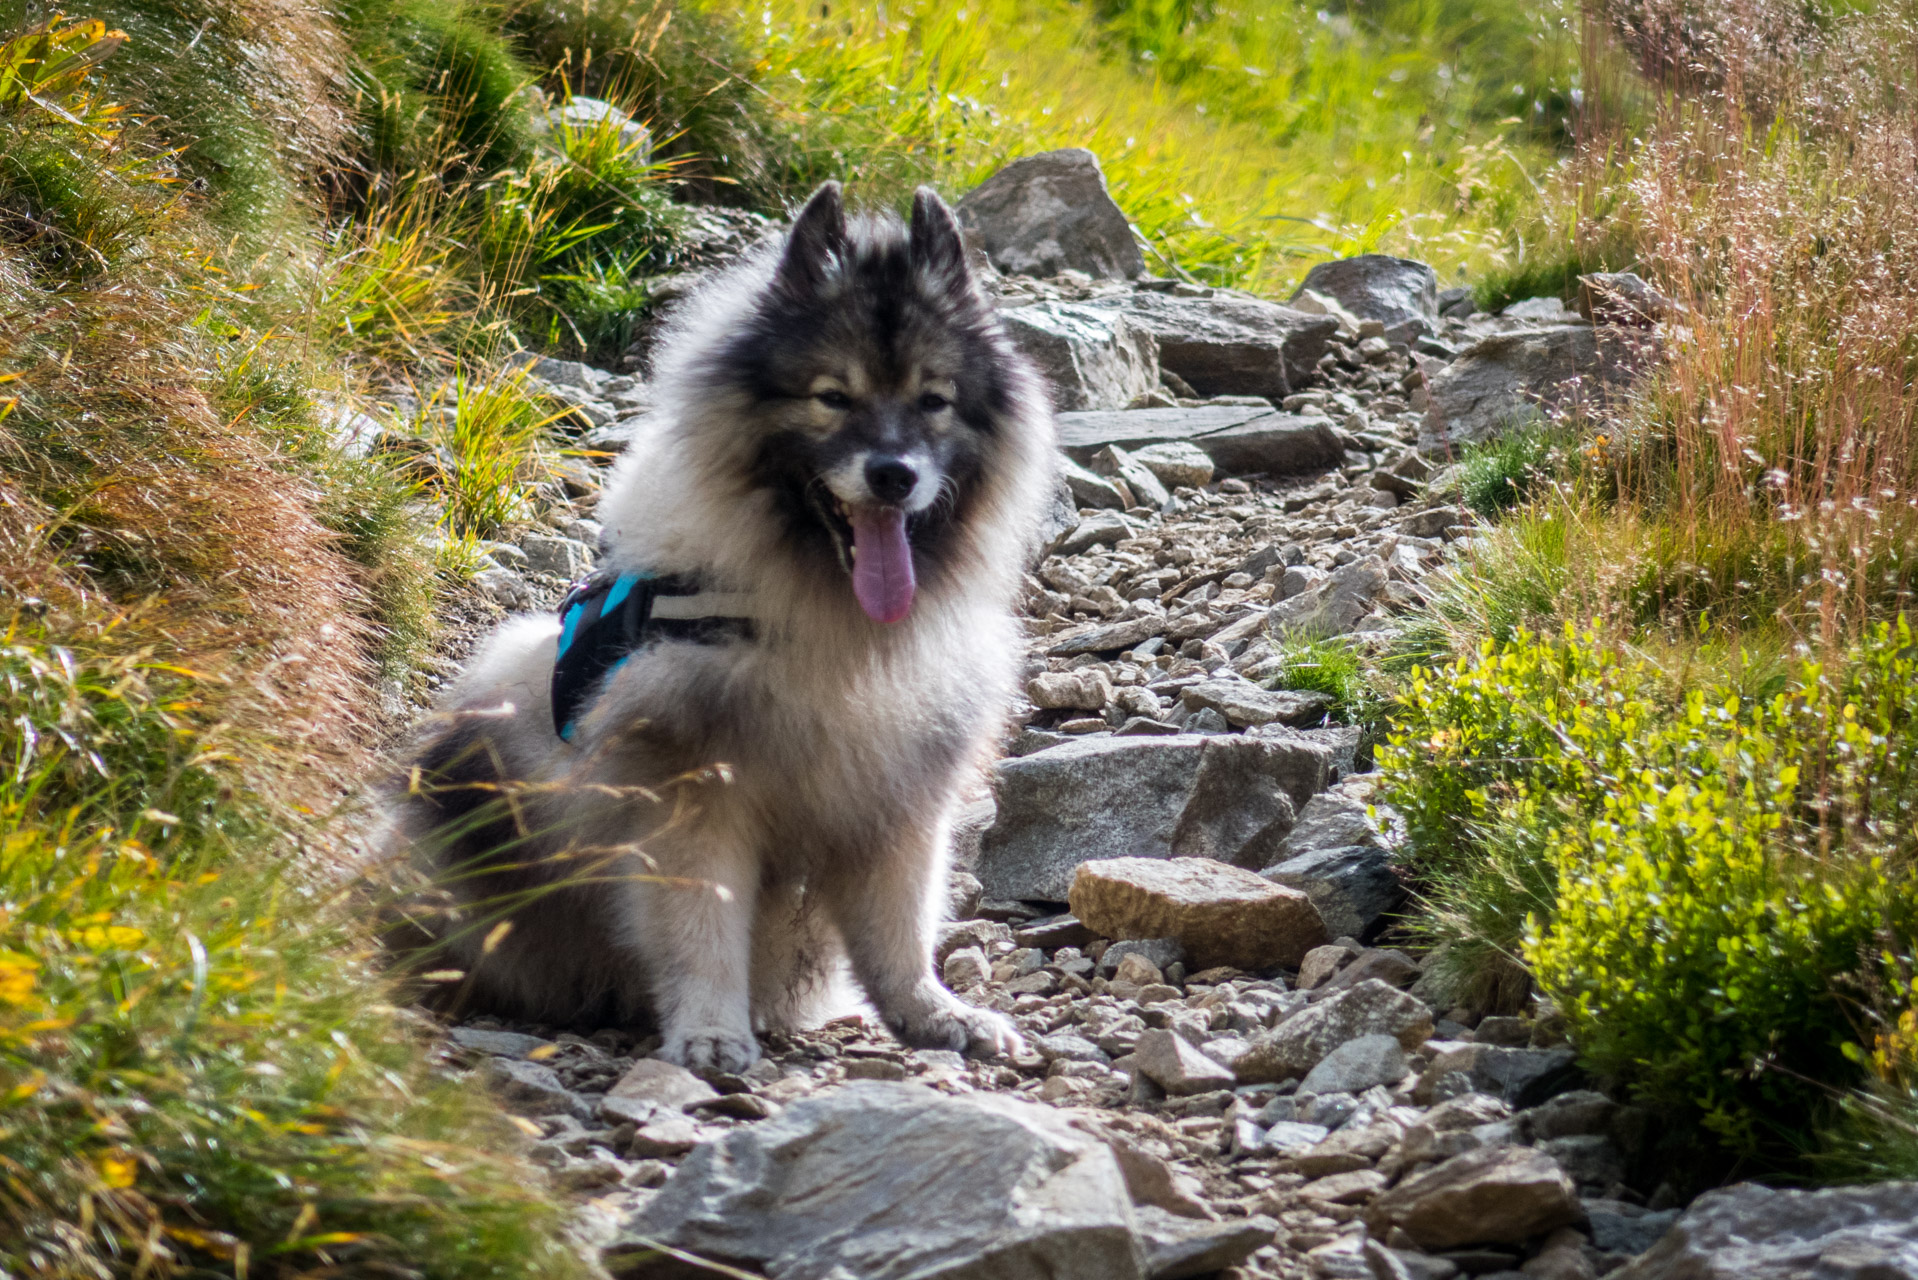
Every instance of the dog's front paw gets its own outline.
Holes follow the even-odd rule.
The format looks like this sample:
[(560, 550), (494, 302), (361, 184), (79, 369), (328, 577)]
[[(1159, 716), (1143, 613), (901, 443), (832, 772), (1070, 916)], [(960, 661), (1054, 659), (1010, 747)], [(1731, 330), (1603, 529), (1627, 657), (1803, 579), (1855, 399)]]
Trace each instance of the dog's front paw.
[(657, 1057), (697, 1072), (711, 1071), (735, 1073), (743, 1071), (760, 1059), (761, 1053), (758, 1043), (750, 1033), (714, 1027), (703, 1027), (680, 1031), (669, 1031)]
[(997, 1012), (971, 1006), (942, 991), (938, 1000), (922, 1014), (907, 1019), (896, 1030), (900, 1039), (911, 1047), (956, 1050), (973, 1057), (1008, 1056), (1025, 1052), (1025, 1043), (1012, 1022)]

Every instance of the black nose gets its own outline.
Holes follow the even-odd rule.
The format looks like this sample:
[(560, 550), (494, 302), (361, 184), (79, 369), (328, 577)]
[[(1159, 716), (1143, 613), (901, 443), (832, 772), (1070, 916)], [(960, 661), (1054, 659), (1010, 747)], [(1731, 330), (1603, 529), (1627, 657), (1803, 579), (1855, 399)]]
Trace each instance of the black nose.
[(918, 480), (917, 471), (904, 460), (895, 456), (875, 455), (868, 459), (865, 470), (867, 484), (874, 497), (883, 503), (898, 503), (904, 501), (912, 492)]

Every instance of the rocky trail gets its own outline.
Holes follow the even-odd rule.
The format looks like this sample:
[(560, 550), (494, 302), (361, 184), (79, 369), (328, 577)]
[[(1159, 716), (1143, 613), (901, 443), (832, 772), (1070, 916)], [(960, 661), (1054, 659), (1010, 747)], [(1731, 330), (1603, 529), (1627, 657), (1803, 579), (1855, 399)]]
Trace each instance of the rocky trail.
[[(701, 1077), (647, 1056), (654, 1040), (473, 1020), (449, 1029), (444, 1058), (522, 1117), (536, 1157), (580, 1204), (580, 1238), (614, 1275), (707, 1274), (677, 1252), (776, 1277), (1327, 1278), (1857, 1276), (1917, 1251), (1918, 1196), (1906, 1187), (1795, 1193), (1741, 1185), (1683, 1207), (1656, 1167), (1647, 1116), (1587, 1081), (1548, 1010), (1494, 1017), (1461, 1004), (1392, 931), (1406, 900), (1392, 815), (1372, 803), (1369, 748), (1358, 727), (1329, 721), (1327, 695), (1271, 688), (1288, 635), (1379, 640), (1474, 535), (1450, 452), (1528, 413), (1562, 411), (1618, 392), (1653, 335), (1660, 303), (1630, 277), (1592, 278), (1581, 314), (1539, 298), (1484, 317), (1422, 264), (1374, 256), (1321, 265), (1289, 305), (1150, 275), (1088, 152), (1056, 152), (1012, 164), (960, 204), (1013, 332), (1054, 384), (1064, 456), (1049, 553), (1031, 570), (1028, 678), (999, 762), (962, 817), (949, 913), (935, 957), (955, 993), (1012, 1015), (1030, 1051), (1000, 1062), (905, 1048), (857, 1013), (805, 1034), (765, 1038), (765, 1058), (744, 1074)], [(494, 608), (541, 607), (593, 563), (595, 471), (649, 409), (642, 347), (621, 373), (538, 359), (530, 372), (572, 405), (581, 458), (567, 458), (539, 530), (494, 547), (475, 585)]]

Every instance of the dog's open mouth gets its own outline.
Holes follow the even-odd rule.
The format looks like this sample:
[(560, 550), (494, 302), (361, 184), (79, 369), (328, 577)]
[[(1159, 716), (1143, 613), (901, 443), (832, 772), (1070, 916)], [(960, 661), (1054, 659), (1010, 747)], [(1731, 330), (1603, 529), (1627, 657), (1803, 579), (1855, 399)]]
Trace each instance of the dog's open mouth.
[(842, 563), (849, 567), (856, 600), (871, 619), (883, 623), (899, 622), (909, 615), (917, 587), (909, 536), (909, 517), (902, 508), (887, 506), (854, 506), (828, 495), (822, 513), (837, 543)]

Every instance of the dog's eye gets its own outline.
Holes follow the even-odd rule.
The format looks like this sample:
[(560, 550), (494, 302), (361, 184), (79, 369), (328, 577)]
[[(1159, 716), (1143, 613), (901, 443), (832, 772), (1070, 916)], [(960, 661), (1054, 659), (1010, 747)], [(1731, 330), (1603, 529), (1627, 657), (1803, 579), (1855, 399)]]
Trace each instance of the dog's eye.
[(930, 413), (939, 411), (949, 406), (950, 402), (946, 397), (934, 392), (926, 392), (919, 398), (919, 407), (924, 412)]
[(834, 410), (848, 410), (852, 405), (851, 397), (845, 393), (837, 390), (829, 390), (818, 393), (815, 397), (822, 405)]

